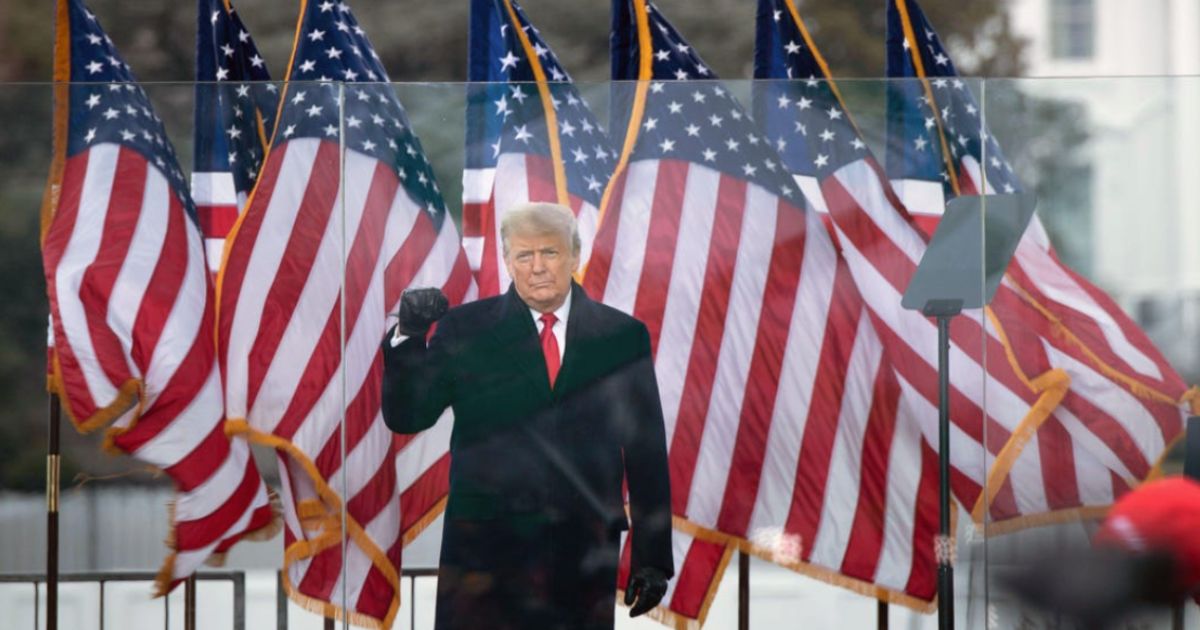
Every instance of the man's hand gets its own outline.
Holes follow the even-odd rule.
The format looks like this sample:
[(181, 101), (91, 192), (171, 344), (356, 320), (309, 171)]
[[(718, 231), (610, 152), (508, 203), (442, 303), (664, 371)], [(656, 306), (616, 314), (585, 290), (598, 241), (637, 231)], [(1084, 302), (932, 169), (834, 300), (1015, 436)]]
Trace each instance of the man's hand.
[(654, 567), (642, 567), (629, 580), (625, 591), (624, 602), (626, 606), (631, 606), (629, 617), (635, 617), (640, 616), (655, 607), (661, 600), (667, 591), (667, 578), (664, 572)]
[(439, 288), (425, 288), (406, 289), (402, 294), (398, 315), (399, 322), (397, 327), (402, 334), (410, 336), (425, 335), (433, 324), (447, 312), (449, 305), (448, 300)]

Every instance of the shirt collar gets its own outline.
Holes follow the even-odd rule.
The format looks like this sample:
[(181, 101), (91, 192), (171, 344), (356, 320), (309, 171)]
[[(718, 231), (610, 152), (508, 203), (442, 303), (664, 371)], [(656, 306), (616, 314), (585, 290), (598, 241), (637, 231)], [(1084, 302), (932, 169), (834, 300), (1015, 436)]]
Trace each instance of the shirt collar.
[[(560, 321), (565, 327), (570, 311), (573, 291), (569, 290), (562, 305), (557, 309), (553, 313), (557, 319), (556, 325)], [(542, 313), (532, 308), (528, 308), (534, 320), (536, 325), (540, 320)]]

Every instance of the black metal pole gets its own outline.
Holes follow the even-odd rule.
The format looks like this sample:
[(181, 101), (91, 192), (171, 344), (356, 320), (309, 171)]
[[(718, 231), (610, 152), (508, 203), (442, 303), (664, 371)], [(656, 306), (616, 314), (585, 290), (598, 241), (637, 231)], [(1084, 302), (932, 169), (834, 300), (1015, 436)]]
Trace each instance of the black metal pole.
[(335, 619), (332, 617), (325, 617), (324, 622), (324, 630), (335, 630)]
[(287, 600), (285, 594), (283, 575), (283, 569), (277, 572), (276, 608), (277, 620), (276, 626), (277, 630), (288, 630), (288, 613)]
[(244, 573), (239, 572), (234, 574), (233, 582), (234, 594), (234, 607), (233, 630), (244, 630), (245, 626), (245, 604), (246, 600), (245, 583), (245, 577)]
[(881, 600), (877, 600), (877, 630), (888, 630), (889, 626), (889, 606), (888, 602)]
[(739, 551), (739, 564), (738, 617), (738, 626), (739, 630), (749, 630), (750, 600), (749, 584), (750, 576), (750, 566), (749, 555), (744, 551)]
[(184, 607), (184, 624), (185, 630), (196, 630), (196, 580), (194, 574), (185, 580)]
[(60, 400), (56, 394), (51, 394), (49, 402), (48, 425), (48, 448), (46, 478), (47, 518), (47, 626), (47, 630), (57, 630), (58, 581), (59, 577), (59, 527), (58, 510), (59, 506), (60, 444), (60, 425), (61, 413)]
[[(1200, 480), (1200, 416), (1190, 416), (1187, 420), (1185, 426), (1184, 476), (1194, 480)], [(1175, 605), (1172, 612), (1172, 629), (1182, 630), (1184, 626), (1184, 609), (1187, 601)]]
[(938, 599), (938, 630), (950, 630), (954, 629), (953, 592), (952, 541), (950, 529), (950, 478), (949, 381), (949, 326), (952, 315), (937, 315), (938, 329), (939, 394), (939, 536), (937, 543), (938, 575), (937, 589)]
[(1200, 482), (1200, 416), (1191, 416), (1186, 420), (1185, 429), (1184, 470), (1184, 476)]

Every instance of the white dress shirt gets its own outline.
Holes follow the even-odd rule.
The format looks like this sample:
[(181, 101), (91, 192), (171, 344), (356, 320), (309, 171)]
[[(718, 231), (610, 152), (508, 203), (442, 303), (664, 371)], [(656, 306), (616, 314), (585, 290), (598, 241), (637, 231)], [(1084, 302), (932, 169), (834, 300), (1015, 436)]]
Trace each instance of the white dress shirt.
[[(554, 324), (552, 331), (556, 339), (559, 353), (560, 365), (565, 352), (567, 320), (568, 320), (571, 303), (571, 293), (568, 292), (564, 303), (557, 309), (553, 313), (557, 319)], [(542, 313), (530, 307), (530, 313), (533, 318), (540, 337), (544, 324), (541, 320)]]
[(394, 347), (398, 346), (409, 338), (409, 336), (401, 333), (398, 323), (393, 330), (393, 334), (390, 340), (390, 345)]

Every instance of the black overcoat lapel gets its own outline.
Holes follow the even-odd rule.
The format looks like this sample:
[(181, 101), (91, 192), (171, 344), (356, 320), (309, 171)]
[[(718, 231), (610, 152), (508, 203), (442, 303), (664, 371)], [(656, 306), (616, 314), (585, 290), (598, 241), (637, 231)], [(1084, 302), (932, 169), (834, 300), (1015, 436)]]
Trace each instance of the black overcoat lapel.
[(560, 371), (557, 377), (553, 393), (554, 399), (560, 399), (582, 384), (581, 380), (586, 371), (585, 359), (580, 358), (588, 354), (588, 347), (593, 341), (597, 327), (597, 304), (590, 299), (579, 285), (572, 282), (572, 300), (566, 329), (566, 346)]
[(493, 329), (493, 333), (500, 348), (505, 350), (508, 357), (511, 361), (511, 369), (525, 378), (531, 387), (535, 387), (544, 396), (550, 396), (550, 386), (547, 369), (540, 345), (536, 326), (527, 306), (517, 294), (514, 287), (510, 285), (505, 297), (499, 304), (498, 325)]

